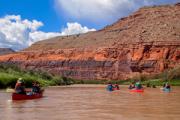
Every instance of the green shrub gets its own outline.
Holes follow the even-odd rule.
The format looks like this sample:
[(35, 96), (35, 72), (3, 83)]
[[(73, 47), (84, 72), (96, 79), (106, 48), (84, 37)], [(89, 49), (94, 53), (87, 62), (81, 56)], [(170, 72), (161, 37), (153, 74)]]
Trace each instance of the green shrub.
[(124, 80), (76, 80), (66, 77), (62, 77), (53, 75), (49, 73), (41, 71), (25, 70), (23, 70), (14, 65), (2, 64), (0, 64), (0, 88), (13, 87), (14, 87), (18, 78), (22, 78), (25, 82), (25, 84), (27, 87), (31, 87), (33, 81), (38, 81), (41, 85), (42, 86), (50, 86), (61, 85), (80, 84), (106, 84), (109, 82), (115, 84), (115, 83), (123, 85), (127, 85), (137, 80), (141, 80), (142, 84), (147, 85), (145, 84), (158, 85), (164, 85), (162, 84), (168, 81), (171, 84), (180, 86), (180, 68), (179, 66), (173, 69), (164, 71), (163, 73), (159, 74), (152, 75), (150, 76), (143, 74), (133, 77), (135, 78)]
[(168, 72), (168, 78), (171, 80), (176, 79), (180, 79), (180, 66), (176, 67)]
[(69, 85), (75, 83), (73, 79), (65, 77), (56, 76), (46, 72), (42, 71), (24, 70), (21, 69), (14, 65), (6, 64), (0, 64), (0, 88), (13, 87), (14, 87), (18, 78), (22, 78), (24, 80), (26, 88), (27, 87), (31, 87), (34, 80), (39, 82), (41, 86), (47, 86), (64, 85)]

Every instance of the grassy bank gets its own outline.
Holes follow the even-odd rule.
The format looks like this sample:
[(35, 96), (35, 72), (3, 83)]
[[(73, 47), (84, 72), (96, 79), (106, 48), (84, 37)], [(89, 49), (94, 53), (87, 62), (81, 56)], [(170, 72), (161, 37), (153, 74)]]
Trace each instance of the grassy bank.
[(66, 79), (68, 78), (58, 76), (54, 76), (50, 74), (45, 72), (35, 71), (28, 71), (22, 70), (16, 66), (8, 65), (2, 65), (1, 63), (0, 68), (0, 89), (1, 89), (9, 87), (13, 88), (15, 85), (18, 78), (22, 78), (24, 80), (26, 87), (31, 87), (33, 81), (38, 81), (43, 87), (46, 86), (65, 85), (68, 85), (73, 83), (74, 82), (70, 79)]
[(149, 84), (151, 85), (162, 86), (165, 82), (169, 82), (171, 85), (176, 86), (180, 86), (180, 67), (177, 67), (171, 70), (165, 71), (163, 73), (151, 76), (143, 75), (144, 74), (141, 75), (128, 80), (85, 80), (74, 80), (69, 78), (57, 76), (45, 72), (39, 71), (35, 71), (23, 70), (17, 67), (18, 66), (0, 64), (0, 89), (6, 88), (9, 87), (13, 88), (15, 85), (18, 78), (22, 78), (25, 82), (26, 87), (31, 87), (33, 81), (38, 81), (41, 85), (42, 86), (54, 86), (61, 85), (80, 84), (106, 84), (109, 82), (114, 83), (112, 84), (117, 83), (121, 85), (128, 85), (132, 82), (137, 81), (135, 80), (140, 80), (144, 86), (145, 85)]
[(109, 82), (114, 83), (112, 84), (117, 83), (121, 85), (128, 85), (133, 82), (138, 81), (140, 80), (143, 85), (145, 85), (149, 84), (150, 86), (154, 85), (157, 86), (161, 86), (165, 83), (168, 82), (173, 86), (180, 86), (180, 66), (178, 66), (173, 69), (167, 70), (159, 74), (152, 75), (148, 75), (142, 74), (138, 76), (136, 76), (133, 78), (126, 80), (110, 80), (112, 81), (108, 80), (76, 80), (75, 83), (78, 84), (107, 84)]
[[(108, 84), (106, 83), (111, 82), (113, 84), (118, 83), (120, 85), (128, 85), (136, 80), (131, 79), (133, 80), (110, 80), (112, 81), (106, 80), (75, 80), (75, 82), (73, 83), (78, 84)], [(145, 86), (148, 84), (152, 86), (153, 85), (157, 86), (161, 86), (165, 83), (168, 82), (173, 86), (180, 86), (180, 79), (176, 80), (175, 79), (173, 80), (167, 81), (159, 79), (148, 79), (150, 80), (145, 80), (140, 82)]]

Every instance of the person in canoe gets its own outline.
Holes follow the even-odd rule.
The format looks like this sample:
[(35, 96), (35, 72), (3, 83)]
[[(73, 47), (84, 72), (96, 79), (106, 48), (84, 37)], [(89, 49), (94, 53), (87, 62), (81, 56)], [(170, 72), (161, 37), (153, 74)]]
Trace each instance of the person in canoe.
[(113, 87), (112, 83), (108, 83), (107, 88), (108, 91), (113, 91)]
[(129, 86), (129, 89), (134, 89), (135, 87), (135, 85), (133, 81)]
[(165, 89), (171, 89), (171, 87), (169, 83), (167, 82), (165, 87), (167, 88)]
[(135, 83), (135, 88), (138, 90), (143, 88), (141, 83), (139, 82), (141, 81), (139, 81)]
[(26, 94), (24, 82), (23, 82), (22, 78), (19, 78), (17, 81), (16, 85), (15, 86), (15, 93), (22, 94)]
[(117, 83), (115, 84), (114, 85), (113, 89), (115, 90), (119, 90), (120, 89), (118, 84)]
[(36, 81), (33, 82), (32, 91), (34, 94), (42, 92), (41, 91), (40, 84)]
[(171, 87), (169, 83), (168, 82), (163, 85), (163, 90), (166, 91), (170, 91)]

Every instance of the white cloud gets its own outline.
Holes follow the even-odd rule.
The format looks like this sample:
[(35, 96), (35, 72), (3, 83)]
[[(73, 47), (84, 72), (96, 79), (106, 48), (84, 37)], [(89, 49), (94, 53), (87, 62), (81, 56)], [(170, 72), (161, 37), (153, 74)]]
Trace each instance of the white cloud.
[(38, 41), (41, 40), (51, 38), (56, 36), (60, 36), (61, 34), (57, 32), (48, 32), (48, 33), (40, 31), (34, 31), (36, 32), (31, 32), (30, 35), (31, 40), (32, 38), (31, 44), (35, 42), (37, 42), (38, 39)]
[(39, 27), (43, 26), (43, 23), (35, 20), (31, 21), (27, 20), (28, 19), (22, 20), (20, 15), (8, 15), (0, 19), (0, 43), (1, 41), (0, 47), (11, 47), (15, 49), (19, 49), (24, 48), (30, 45), (31, 41), (29, 34), (31, 32), (36, 31)]
[(95, 31), (95, 29), (89, 29), (85, 26), (86, 27), (80, 26), (82, 25), (76, 22), (74, 23), (67, 23), (67, 28), (64, 28), (62, 31), (61, 35), (69, 35), (82, 33), (86, 33), (90, 31)]
[(57, 36), (68, 35), (81, 33), (85, 33), (89, 31), (93, 31), (96, 29), (88, 29), (87, 27), (83, 27), (78, 23), (67, 23), (67, 28), (65, 28), (61, 31), (63, 32), (48, 32), (38, 31), (38, 29), (44, 24), (41, 22), (36, 20), (32, 20), (32, 21), (25, 19), (26, 20), (22, 20), (20, 15), (8, 15), (0, 19), (0, 47), (8, 47), (18, 50), (25, 48), (29, 46), (33, 43), (38, 41), (41, 40)]
[(84, 20), (88, 21), (101, 23), (104, 22), (111, 22), (116, 20), (122, 17), (126, 16), (139, 8), (143, 6), (156, 5), (162, 4), (175, 3), (179, 1), (180, 0), (55, 0), (55, 5), (57, 10), (61, 15), (63, 11), (65, 16), (66, 15), (71, 18), (78, 20)]

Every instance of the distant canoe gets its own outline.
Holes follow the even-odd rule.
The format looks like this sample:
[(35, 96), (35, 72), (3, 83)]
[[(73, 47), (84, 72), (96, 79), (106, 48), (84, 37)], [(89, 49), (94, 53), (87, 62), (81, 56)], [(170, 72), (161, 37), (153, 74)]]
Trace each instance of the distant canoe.
[(131, 89), (130, 92), (144, 92), (144, 89)]
[(42, 98), (43, 96), (43, 92), (39, 93), (38, 93), (31, 95), (26, 95), (22, 94), (12, 93), (12, 100), (28, 100)]
[(118, 88), (113, 88), (113, 90), (121, 90)]
[(165, 92), (170, 92), (171, 90), (172, 89), (163, 88), (162, 90)]

